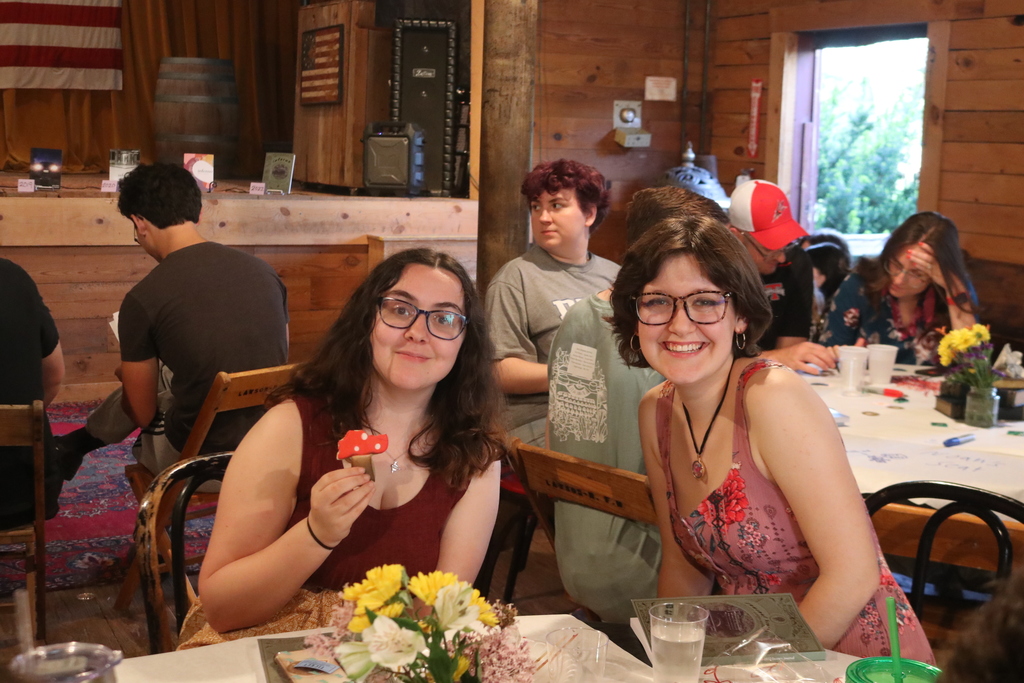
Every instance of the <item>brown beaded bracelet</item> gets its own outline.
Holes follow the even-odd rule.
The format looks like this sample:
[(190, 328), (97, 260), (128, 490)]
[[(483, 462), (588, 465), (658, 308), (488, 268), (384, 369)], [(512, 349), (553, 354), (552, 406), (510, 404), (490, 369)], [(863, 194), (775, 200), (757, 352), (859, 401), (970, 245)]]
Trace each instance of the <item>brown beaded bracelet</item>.
[(310, 535), (315, 542), (324, 549), (331, 551), (338, 546), (329, 546), (325, 544), (316, 536), (311, 527), (310, 521), (307, 515), (306, 521), (308, 530)]

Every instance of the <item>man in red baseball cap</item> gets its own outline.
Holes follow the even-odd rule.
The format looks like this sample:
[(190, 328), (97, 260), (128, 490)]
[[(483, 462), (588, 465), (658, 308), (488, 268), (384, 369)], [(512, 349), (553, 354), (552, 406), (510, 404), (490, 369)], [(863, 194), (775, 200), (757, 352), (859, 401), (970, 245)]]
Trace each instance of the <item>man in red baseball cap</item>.
[(746, 247), (760, 274), (773, 311), (773, 323), (760, 341), (765, 356), (783, 363), (792, 368), (815, 374), (835, 366), (834, 356), (827, 348), (809, 341), (814, 293), (811, 263), (798, 241), (809, 234), (793, 218), (788, 199), (780, 187), (765, 180), (752, 180), (738, 186), (733, 192), (729, 211), (730, 229)]

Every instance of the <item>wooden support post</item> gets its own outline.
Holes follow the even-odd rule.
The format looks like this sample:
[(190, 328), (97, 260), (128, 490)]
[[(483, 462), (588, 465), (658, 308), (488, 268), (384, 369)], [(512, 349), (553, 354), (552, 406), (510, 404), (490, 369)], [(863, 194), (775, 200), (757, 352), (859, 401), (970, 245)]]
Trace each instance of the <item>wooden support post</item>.
[(525, 203), (520, 193), (522, 180), (531, 167), (534, 82), (538, 4), (537, 0), (486, 0), (484, 20), (484, 47), (479, 216), (478, 227), (477, 280), (480, 291), (485, 291), (490, 279), (503, 264), (524, 252), (527, 245), (527, 223)]

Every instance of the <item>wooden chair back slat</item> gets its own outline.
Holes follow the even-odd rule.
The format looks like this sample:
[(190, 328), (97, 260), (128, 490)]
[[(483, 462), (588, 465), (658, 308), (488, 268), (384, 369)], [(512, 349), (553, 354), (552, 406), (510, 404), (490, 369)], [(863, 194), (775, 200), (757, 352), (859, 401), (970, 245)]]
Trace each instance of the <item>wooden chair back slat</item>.
[(33, 406), (27, 405), (0, 405), (0, 446), (32, 446), (34, 437), (33, 412)]
[(263, 405), (269, 392), (288, 381), (296, 366), (292, 364), (230, 374), (223, 372), (217, 374), (197, 417), (186, 444), (181, 453), (181, 459), (188, 459), (197, 456), (215, 419), (217, 413)]
[(558, 500), (582, 505), (606, 513), (649, 524), (657, 524), (657, 517), (650, 494), (647, 477), (636, 473), (581, 459), (554, 451), (524, 444), (517, 440), (513, 447), (513, 464), (542, 526), (550, 539), (554, 540), (553, 501)]
[(45, 473), (44, 436), (44, 410), (42, 401), (36, 400), (30, 405), (0, 405), (0, 446), (32, 446), (33, 456), (34, 522), (28, 526), (0, 531), (0, 545), (24, 545), (24, 551), (11, 551), (4, 556), (19, 557), (25, 561), (26, 584), (32, 600), (35, 637), (40, 642), (45, 642), (46, 626), (45, 587)]

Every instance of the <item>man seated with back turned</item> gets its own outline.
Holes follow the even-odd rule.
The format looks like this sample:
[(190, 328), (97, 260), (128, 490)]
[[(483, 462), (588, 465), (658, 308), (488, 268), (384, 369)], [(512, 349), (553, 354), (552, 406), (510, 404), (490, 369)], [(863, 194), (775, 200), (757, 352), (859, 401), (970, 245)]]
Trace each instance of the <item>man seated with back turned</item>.
[[(123, 385), (89, 416), (85, 427), (57, 439), (65, 478), (71, 480), (87, 451), (124, 440), (137, 427), (144, 431), (134, 450), (139, 462), (156, 474), (177, 460), (216, 374), (252, 370), (286, 363), (288, 346), (287, 289), (269, 264), (240, 250), (205, 240), (196, 229), (202, 206), (201, 194), (192, 175), (184, 169), (170, 164), (141, 165), (121, 181), (118, 210), (132, 222), (137, 242), (159, 264), (129, 291), (121, 305), (118, 324), (122, 363), (116, 374)], [(218, 414), (200, 452), (232, 451), (263, 412), (258, 408)]]
[(817, 375), (823, 370), (835, 368), (834, 354), (827, 348), (809, 341), (811, 328), (814, 291), (812, 268), (809, 258), (798, 243), (807, 233), (792, 217), (789, 202), (784, 192), (776, 184), (762, 180), (751, 180), (740, 185), (733, 191), (729, 213), (730, 229), (746, 247), (760, 274), (773, 311), (773, 322), (759, 343), (765, 351), (760, 355), (782, 363), (793, 369)]
[[(0, 257), (0, 404), (25, 405), (39, 399), (48, 407), (60, 390), (65, 367), (57, 328), (34, 282), (26, 271), (12, 261)], [(31, 447), (0, 447), (0, 530), (9, 529), (33, 522), (35, 517), (33, 480), (34, 462)], [(44, 414), (45, 481), (46, 519), (57, 515), (59, 494), (63, 483), (55, 456), (49, 423)]]

